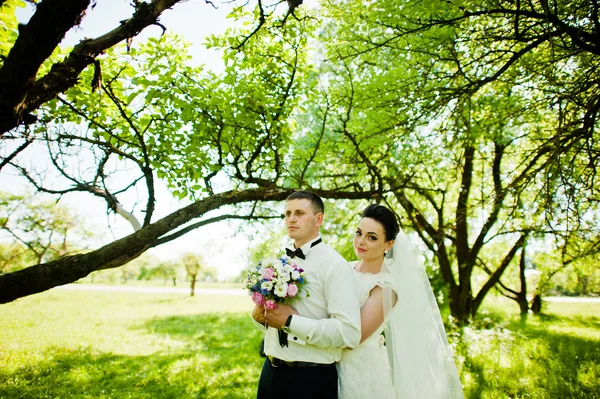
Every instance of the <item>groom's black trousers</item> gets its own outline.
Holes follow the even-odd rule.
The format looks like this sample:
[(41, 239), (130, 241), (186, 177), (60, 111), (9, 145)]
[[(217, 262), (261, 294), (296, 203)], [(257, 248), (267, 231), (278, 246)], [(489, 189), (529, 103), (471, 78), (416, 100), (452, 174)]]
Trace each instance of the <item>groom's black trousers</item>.
[(257, 399), (337, 399), (338, 387), (337, 372), (335, 364), (325, 367), (286, 368), (282, 367), (274, 367), (268, 359), (265, 359), (258, 386)]

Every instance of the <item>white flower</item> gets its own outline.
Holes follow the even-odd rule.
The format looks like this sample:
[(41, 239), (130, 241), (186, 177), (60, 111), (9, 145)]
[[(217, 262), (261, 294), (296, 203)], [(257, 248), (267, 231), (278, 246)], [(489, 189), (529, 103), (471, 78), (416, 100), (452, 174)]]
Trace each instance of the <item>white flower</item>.
[(273, 282), (271, 281), (266, 281), (261, 284), (261, 289), (270, 291), (273, 287)]
[(300, 273), (296, 270), (294, 270), (291, 272), (291, 276), (292, 280), (296, 280), (300, 277)]
[(255, 273), (260, 276), (262, 276), (263, 272), (266, 267), (263, 263), (258, 269), (256, 272), (252, 272)]
[(282, 283), (287, 283), (290, 279), (290, 275), (291, 274), (282, 272), (283, 273), (280, 273), (278, 277), (278, 281)]
[(282, 268), (283, 273), (290, 273), (294, 270), (293, 269), (288, 263), (288, 265), (284, 265)]
[(286, 283), (282, 283), (284, 284), (277, 283), (274, 290), (275, 295), (276, 295), (283, 298), (287, 295), (288, 284)]

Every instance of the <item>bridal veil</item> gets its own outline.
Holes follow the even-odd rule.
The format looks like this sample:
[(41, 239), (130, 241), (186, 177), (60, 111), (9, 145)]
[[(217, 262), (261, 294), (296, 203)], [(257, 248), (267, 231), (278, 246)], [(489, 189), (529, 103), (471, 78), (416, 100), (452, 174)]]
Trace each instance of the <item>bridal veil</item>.
[(397, 301), (393, 305), (393, 295), (391, 289), (384, 288), (385, 334), (386, 346), (392, 368), (394, 388), (398, 398), (447, 399), (462, 399), (464, 396), (451, 348), (449, 344), (437, 303), (423, 265), (421, 261), (405, 233), (401, 230), (397, 236), (391, 250), (386, 254), (382, 270), (391, 273), (397, 292)]

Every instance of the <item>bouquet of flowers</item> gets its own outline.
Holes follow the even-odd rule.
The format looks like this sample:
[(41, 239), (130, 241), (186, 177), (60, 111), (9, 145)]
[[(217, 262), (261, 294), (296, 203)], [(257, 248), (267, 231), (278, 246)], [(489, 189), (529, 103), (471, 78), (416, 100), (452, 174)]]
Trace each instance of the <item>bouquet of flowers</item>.
[(296, 297), (300, 292), (305, 291), (308, 296), (305, 286), (306, 282), (305, 271), (299, 267), (286, 256), (283, 256), (278, 259), (262, 261), (256, 266), (249, 269), (247, 278), (246, 285), (252, 297), (253, 302), (259, 305), (263, 305), (268, 309), (273, 309), (277, 307), (276, 302), (284, 302), (286, 298)]

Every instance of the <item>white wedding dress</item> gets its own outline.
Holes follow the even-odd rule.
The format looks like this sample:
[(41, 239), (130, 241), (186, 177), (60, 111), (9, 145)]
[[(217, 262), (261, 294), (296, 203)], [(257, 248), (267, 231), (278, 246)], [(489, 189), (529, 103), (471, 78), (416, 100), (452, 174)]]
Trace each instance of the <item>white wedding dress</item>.
[[(385, 340), (382, 333), (385, 323), (355, 349), (343, 349), (341, 361), (337, 363), (339, 399), (396, 399), (396, 395), (393, 387), (391, 369), (387, 351), (384, 344)], [(362, 273), (354, 270), (356, 280), (360, 306), (364, 305), (368, 299), (371, 290), (376, 286), (380, 286), (384, 288), (392, 288), (392, 276), (388, 273)]]

